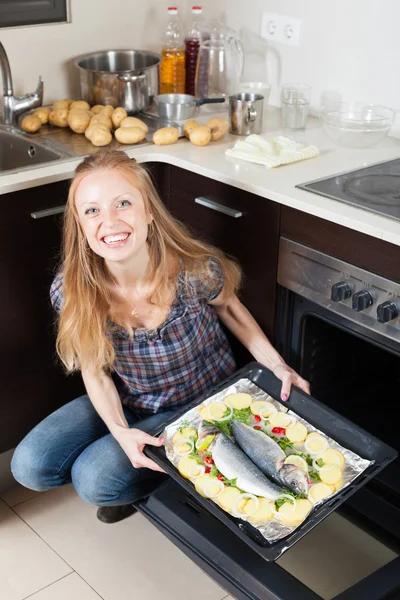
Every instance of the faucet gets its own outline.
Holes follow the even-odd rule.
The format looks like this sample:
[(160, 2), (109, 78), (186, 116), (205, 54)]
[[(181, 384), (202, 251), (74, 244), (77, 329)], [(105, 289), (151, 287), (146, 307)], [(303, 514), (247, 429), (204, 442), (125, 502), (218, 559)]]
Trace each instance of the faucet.
[(0, 41), (0, 67), (3, 89), (3, 122), (8, 125), (16, 124), (18, 115), (33, 108), (41, 106), (43, 101), (43, 80), (40, 75), (37, 90), (33, 93), (29, 93), (19, 97), (13, 96), (13, 89), (11, 71), (9, 61), (5, 49)]

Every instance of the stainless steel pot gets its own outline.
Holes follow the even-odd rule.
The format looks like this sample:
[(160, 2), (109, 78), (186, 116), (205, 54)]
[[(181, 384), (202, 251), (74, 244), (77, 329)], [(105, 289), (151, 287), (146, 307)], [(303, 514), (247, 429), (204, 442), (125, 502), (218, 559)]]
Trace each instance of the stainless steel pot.
[(196, 115), (198, 111), (198, 107), (204, 104), (215, 103), (224, 103), (226, 98), (200, 98), (196, 100), (194, 96), (187, 94), (162, 94), (155, 97), (156, 106), (160, 117), (179, 121), (189, 119)]
[(94, 52), (77, 57), (74, 62), (80, 73), (81, 97), (92, 105), (99, 104), (109, 104), (113, 106), (122, 106), (129, 113), (138, 113), (149, 106), (159, 91), (159, 64), (161, 60), (161, 56), (155, 53), (141, 50), (110, 50)]

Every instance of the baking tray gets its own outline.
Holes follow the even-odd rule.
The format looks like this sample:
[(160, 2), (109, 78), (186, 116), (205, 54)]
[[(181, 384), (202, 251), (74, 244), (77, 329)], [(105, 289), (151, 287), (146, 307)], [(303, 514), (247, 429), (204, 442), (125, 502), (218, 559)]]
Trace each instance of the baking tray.
[(223, 522), (230, 530), (234, 532), (254, 550), (268, 561), (276, 560), (319, 523), (335, 510), (397, 457), (397, 451), (312, 397), (293, 386), (289, 400), (284, 403), (280, 401), (281, 381), (276, 378), (273, 373), (259, 363), (252, 362), (223, 381), (178, 412), (160, 428), (152, 431), (155, 436), (161, 435), (166, 426), (172, 423), (189, 410), (200, 404), (208, 398), (221, 391), (243, 378), (247, 378), (285, 407), (290, 409), (312, 425), (340, 444), (362, 457), (373, 462), (352, 482), (336, 493), (334, 497), (315, 507), (308, 517), (293, 531), (280, 540), (270, 542), (263, 537), (259, 531), (248, 522), (232, 516), (227, 513), (211, 500), (203, 497), (197, 493), (192, 483), (182, 477), (172, 463), (168, 460), (164, 447), (145, 446), (145, 454), (157, 463), (202, 505), (207, 510)]

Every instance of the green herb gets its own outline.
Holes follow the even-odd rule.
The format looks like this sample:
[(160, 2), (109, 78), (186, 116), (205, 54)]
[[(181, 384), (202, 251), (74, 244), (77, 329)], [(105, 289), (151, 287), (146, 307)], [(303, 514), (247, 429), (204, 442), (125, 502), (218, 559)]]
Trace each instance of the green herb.
[(276, 509), (279, 509), (284, 503), (288, 502), (292, 504), (294, 503), (294, 497), (292, 501), (288, 498), (287, 497), (283, 498), (278, 498), (275, 502)]
[(325, 464), (323, 459), (321, 458), (317, 460), (316, 463), (319, 467), (323, 467), (324, 465)]
[(230, 486), (236, 486), (237, 478), (231, 479), (231, 480), (224, 478), (224, 484)]
[(188, 456), (191, 458), (195, 460), (198, 464), (202, 465), (204, 464), (202, 459), (201, 458), (197, 453), (198, 452), (193, 452)]
[(182, 430), (186, 428), (190, 427), (190, 422), (187, 420), (185, 420), (181, 422), (181, 426), (179, 428), (179, 432), (182, 433)]
[(311, 479), (316, 483), (321, 481), (319, 474), (315, 471), (314, 470), (310, 470), (308, 474)]
[(232, 433), (231, 426), (232, 420), (228, 420), (226, 421), (220, 422), (216, 422), (215, 424), (218, 429), (223, 433), (229, 437), (232, 437)]
[(219, 471), (215, 464), (211, 466), (211, 468), (210, 475), (213, 476), (218, 476), (220, 472)]
[(252, 415), (250, 408), (245, 408), (243, 409), (233, 409), (233, 412), (232, 419), (242, 422), (248, 425), (249, 425)]

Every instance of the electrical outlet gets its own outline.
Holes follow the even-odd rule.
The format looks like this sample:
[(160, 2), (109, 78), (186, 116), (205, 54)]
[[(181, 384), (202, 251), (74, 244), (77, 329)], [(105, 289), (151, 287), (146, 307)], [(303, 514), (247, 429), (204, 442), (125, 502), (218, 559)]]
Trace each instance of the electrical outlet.
[(275, 42), (295, 46), (299, 46), (300, 39), (301, 19), (289, 17), (273, 13), (263, 13), (261, 25), (261, 37), (264, 39)]

